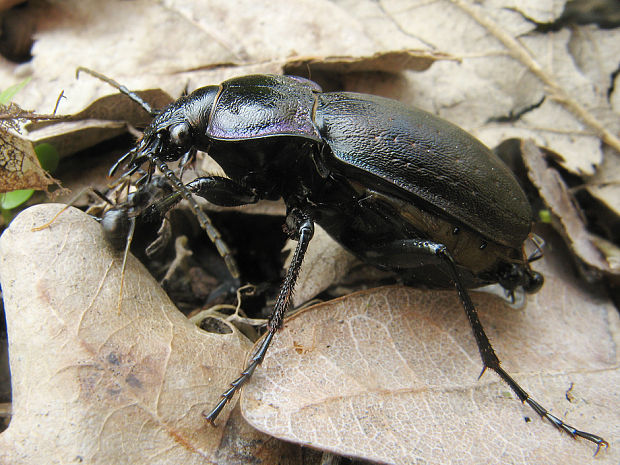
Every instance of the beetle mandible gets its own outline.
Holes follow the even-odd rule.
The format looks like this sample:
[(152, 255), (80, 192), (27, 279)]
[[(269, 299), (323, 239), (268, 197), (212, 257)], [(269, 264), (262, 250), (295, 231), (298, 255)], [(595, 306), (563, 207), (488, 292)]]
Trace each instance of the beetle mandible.
[[(602, 437), (573, 428), (543, 408), (503, 369), (481, 324), (467, 289), (497, 282), (509, 292), (519, 288), (535, 293), (543, 284), (542, 275), (531, 270), (522, 247), (531, 230), (531, 209), (525, 195), (512, 173), (486, 146), (460, 128), (430, 113), (378, 96), (346, 92), (323, 92), (317, 84), (304, 78), (273, 75), (249, 75), (228, 80), (219, 85), (200, 88), (156, 112), (125, 88), (119, 88), (156, 116), (135, 148), (119, 160), (110, 172), (125, 164), (132, 173), (148, 162), (150, 172), (157, 166), (184, 198), (196, 194), (217, 205), (230, 206), (254, 203), (262, 199), (283, 199), (287, 208), (286, 231), (298, 243), (269, 321), (268, 332), (246, 367), (205, 418), (212, 424), (231, 397), (248, 380), (262, 360), (289, 307), (299, 270), (316, 222), (348, 250), (367, 263), (398, 274), (408, 284), (426, 277), (426, 284), (442, 287), (455, 286), (467, 315), (482, 358), (483, 370), (493, 369), (516, 395), (563, 432), (595, 442), (598, 450), (609, 445)], [(166, 165), (197, 149), (207, 152), (221, 167), (227, 176), (201, 176), (185, 186)], [(219, 233), (209, 234), (218, 245)], [(220, 253), (231, 261), (229, 252)]]

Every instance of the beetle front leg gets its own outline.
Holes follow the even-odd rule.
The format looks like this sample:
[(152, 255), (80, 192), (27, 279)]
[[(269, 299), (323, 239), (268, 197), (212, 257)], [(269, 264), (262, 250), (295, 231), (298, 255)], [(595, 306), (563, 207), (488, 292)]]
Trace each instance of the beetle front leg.
[(258, 365), (261, 364), (276, 332), (281, 328), (284, 316), (290, 306), (290, 302), (298, 275), (309, 243), (313, 236), (314, 230), (314, 222), (307, 214), (294, 210), (287, 218), (287, 224), (292, 223), (296, 225), (295, 237), (298, 241), (294, 255), (282, 285), (268, 324), (268, 332), (260, 345), (239, 377), (231, 383), (230, 388), (221, 395), (221, 399), (215, 407), (208, 413), (203, 412), (204, 417), (211, 425), (215, 426), (215, 420), (221, 411), (234, 395), (250, 378)]
[(255, 192), (243, 186), (228, 178), (217, 176), (206, 176), (197, 178), (186, 185), (192, 193), (201, 197), (216, 205), (227, 207), (238, 206), (256, 203), (259, 199)]
[(455, 261), (445, 245), (430, 241), (415, 239), (407, 239), (374, 248), (369, 251), (376, 263), (381, 264), (397, 263), (404, 264), (409, 258), (411, 263), (416, 263), (422, 255), (429, 258), (433, 257), (444, 264), (453, 281), (465, 311), (476, 340), (483, 364), (483, 368), (480, 377), (488, 367), (496, 372), (500, 377), (513, 391), (521, 401), (528, 404), (536, 413), (545, 418), (557, 428), (567, 433), (574, 438), (580, 437), (589, 440), (597, 445), (596, 455), (601, 447), (608, 447), (609, 443), (601, 437), (575, 428), (567, 424), (559, 418), (553, 415), (536, 401), (500, 366), (500, 362), (489, 340), (479, 319), (474, 305), (468, 293), (459, 276)]

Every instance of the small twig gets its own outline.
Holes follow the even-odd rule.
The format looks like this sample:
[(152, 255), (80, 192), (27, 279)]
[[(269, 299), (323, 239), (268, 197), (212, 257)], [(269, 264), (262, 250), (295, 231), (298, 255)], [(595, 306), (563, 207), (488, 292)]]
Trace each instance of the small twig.
[(188, 239), (187, 237), (183, 235), (176, 238), (174, 246), (175, 250), (175, 256), (165, 275), (160, 282), (162, 286), (166, 284), (171, 278), (174, 273), (178, 268), (182, 267), (188, 257), (192, 256), (193, 254), (192, 250), (187, 249)]
[(59, 105), (62, 98), (65, 98), (64, 93), (64, 88), (59, 95), (56, 102), (53, 112), (53, 115), (56, 115), (57, 110)]
[(24, 110), (21, 111), (21, 112), (13, 114), (14, 113), (6, 113), (0, 114), (0, 120), (14, 120), (19, 119), (31, 121), (50, 120), (68, 120), (71, 116), (63, 115), (55, 115), (37, 114), (33, 114)]
[(247, 324), (251, 326), (262, 326), (267, 324), (268, 320), (266, 319), (254, 319), (245, 317), (241, 308), (241, 301), (242, 303), (241, 293), (248, 290), (254, 291), (255, 286), (248, 284), (237, 289), (237, 305), (223, 304), (216, 305), (202, 311), (190, 318), (191, 323), (198, 325), (204, 318), (214, 316), (219, 317), (223, 317), (219, 311), (222, 310), (234, 310), (234, 314), (230, 315), (224, 316), (225, 321), (236, 322)]

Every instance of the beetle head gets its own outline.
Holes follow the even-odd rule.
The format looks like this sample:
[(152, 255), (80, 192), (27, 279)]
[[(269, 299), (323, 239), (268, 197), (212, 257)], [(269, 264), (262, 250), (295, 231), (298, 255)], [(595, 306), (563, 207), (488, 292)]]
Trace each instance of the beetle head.
[(174, 161), (178, 159), (191, 148), (191, 126), (183, 117), (183, 113), (182, 108), (176, 108), (166, 107), (153, 121), (146, 129), (142, 138), (138, 144), (136, 154), (137, 158), (151, 158), (156, 157), (163, 161)]
[(205, 133), (214, 100), (219, 90), (219, 86), (208, 86), (196, 90), (190, 94), (182, 97), (166, 107), (155, 117), (149, 126), (145, 129), (143, 139), (139, 142), (136, 152), (136, 158), (143, 159), (156, 157), (163, 161), (176, 161), (202, 140)]

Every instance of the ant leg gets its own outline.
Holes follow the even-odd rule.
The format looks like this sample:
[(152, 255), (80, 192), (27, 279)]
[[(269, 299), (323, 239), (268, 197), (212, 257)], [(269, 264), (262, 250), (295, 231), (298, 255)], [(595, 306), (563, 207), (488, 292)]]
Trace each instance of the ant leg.
[(290, 305), (290, 301), (301, 266), (308, 245), (313, 235), (314, 229), (314, 223), (308, 216), (302, 213), (300, 218), (292, 220), (297, 223), (298, 243), (292, 260), (281, 288), (268, 325), (268, 332), (257, 350), (239, 377), (231, 383), (230, 388), (222, 394), (219, 403), (208, 413), (203, 412), (203, 416), (211, 425), (215, 426), (215, 420), (221, 411), (234, 395), (250, 378), (258, 365), (261, 364), (276, 332), (281, 328), (284, 316)]
[(213, 243), (226, 264), (229, 271), (233, 278), (238, 279), (240, 275), (236, 262), (230, 250), (223, 240), (219, 232), (212, 223), (210, 219), (202, 210), (199, 206), (189, 190), (167, 165), (164, 161), (155, 156), (151, 156), (151, 162), (158, 167), (171, 184), (189, 204), (192, 211), (196, 216), (202, 229), (206, 232), (209, 238)]
[(112, 206), (112, 202), (104, 195), (96, 189), (90, 187), (86, 187), (82, 189), (68, 201), (66, 205), (54, 215), (54, 217), (46, 223), (42, 225), (33, 227), (31, 230), (33, 232), (40, 231), (48, 228), (57, 220), (59, 216), (76, 203), (79, 198), (83, 195), (88, 192), (92, 192), (93, 193)]

